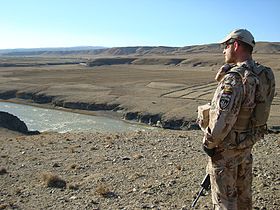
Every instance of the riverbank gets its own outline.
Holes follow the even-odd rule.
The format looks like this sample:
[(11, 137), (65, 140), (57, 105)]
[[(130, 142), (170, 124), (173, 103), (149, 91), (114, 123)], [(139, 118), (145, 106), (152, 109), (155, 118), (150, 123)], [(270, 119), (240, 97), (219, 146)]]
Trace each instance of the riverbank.
[[(0, 128), (0, 145), (1, 196), (0, 205), (1, 209), (15, 208), (20, 209), (129, 209), (189, 209), (194, 195), (200, 189), (199, 185), (204, 176), (207, 157), (201, 149), (202, 132), (198, 131), (182, 131), (160, 130), (149, 132), (136, 132), (113, 134), (89, 133), (67, 133), (63, 134), (51, 133), (45, 133), (34, 136), (26, 136)], [(254, 176), (253, 187), (254, 209), (263, 209), (275, 210), (279, 208), (280, 202), (279, 192), (280, 168), (277, 160), (280, 153), (279, 142), (279, 135), (270, 134), (262, 141), (256, 144), (253, 152), (254, 158)], [(211, 209), (211, 197), (207, 195), (199, 200), (196, 209)]]
[[(90, 115), (83, 113), (75, 113), (68, 110), (67, 112), (62, 109), (48, 109), (45, 105), (45, 107), (32, 106), (25, 104), (14, 103), (8, 102), (0, 102), (0, 110), (4, 111), (16, 116), (25, 122), (25, 127), (27, 126), (29, 130), (37, 130), (41, 132), (49, 131), (62, 133), (69, 132), (99, 132), (103, 133), (120, 132), (124, 132), (142, 130), (148, 130), (155, 129), (157, 128), (142, 124), (129, 122), (116, 117), (106, 117), (100, 113), (94, 115)], [(16, 117), (11, 117), (4, 119), (0, 115), (0, 127), (3, 120), (2, 126), (8, 128), (9, 124), (11, 129), (12, 128), (19, 124), (19, 120), (13, 122), (12, 119), (16, 119)], [(8, 115), (3, 115), (4, 117)]]
[[(78, 109), (72, 109), (61, 107), (54, 106), (54, 105), (49, 103), (45, 104), (34, 103), (30, 101), (14, 98), (16, 99), (5, 100), (1, 100), (0, 98), (0, 102), (16, 104), (29, 106), (60, 111), (72, 113), (82, 114), (85, 115), (102, 117), (102, 121), (103, 121), (103, 117), (107, 118), (111, 121), (112, 120), (120, 120), (122, 125), (122, 121), (135, 126), (137, 127), (138, 124), (140, 131), (141, 129), (140, 127), (145, 126), (145, 127), (143, 127), (144, 130), (148, 129), (148, 130), (153, 128), (151, 127), (147, 127), (146, 126), (150, 126), (162, 128), (166, 128), (161, 123), (153, 124), (155, 123), (150, 123), (151, 121), (143, 121), (135, 119), (134, 118), (130, 119), (124, 118), (122, 113), (121, 112), (111, 111), (93, 111)], [(176, 130), (200, 130), (199, 126), (196, 123), (194, 118), (191, 123), (187, 123), (186, 122), (184, 127), (175, 127), (175, 129)], [(280, 126), (278, 125), (268, 125), (268, 132), (277, 134), (280, 133)], [(50, 127), (50, 129), (46, 126), (41, 129), (43, 131), (47, 130), (52, 130)], [(52, 131), (59, 132), (61, 132), (56, 128)], [(174, 128), (174, 127), (171, 126), (167, 128), (173, 130)], [(89, 124), (90, 129), (96, 127), (94, 124), (91, 128)], [(85, 130), (83, 129), (77, 129), (75, 130), (80, 131)], [(108, 132), (113, 129), (108, 128)], [(104, 128), (101, 132), (105, 132)], [(119, 130), (123, 132), (122, 128)], [(81, 123), (84, 124), (83, 120)], [(63, 128), (61, 131), (64, 132)], [(115, 122), (118, 124), (120, 123)], [(53, 120), (56, 121), (56, 119)], [(80, 127), (80, 125), (77, 126)]]

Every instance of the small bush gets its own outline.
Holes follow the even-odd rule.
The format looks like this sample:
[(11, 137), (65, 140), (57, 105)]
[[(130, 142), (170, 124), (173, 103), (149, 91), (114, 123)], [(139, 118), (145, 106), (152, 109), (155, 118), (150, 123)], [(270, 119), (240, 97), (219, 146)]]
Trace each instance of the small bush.
[(60, 188), (65, 188), (66, 186), (66, 181), (61, 178), (57, 175), (50, 173), (44, 173), (43, 176), (43, 180), (45, 184), (47, 187)]
[(1, 167), (0, 170), (0, 175), (3, 175), (7, 173), (7, 170), (5, 168)]
[(79, 184), (70, 184), (69, 187), (69, 189), (73, 190), (77, 190), (81, 187), (80, 186)]
[(183, 170), (182, 166), (180, 165), (176, 165), (176, 169), (179, 171)]
[(8, 204), (0, 204), (0, 210), (4, 210), (4, 209), (8, 208)]
[(101, 185), (97, 187), (96, 190), (96, 194), (100, 195), (105, 198), (117, 198), (118, 196), (117, 194), (109, 190), (109, 188), (103, 185)]
[(72, 164), (71, 166), (70, 164), (70, 169), (77, 169), (78, 168), (77, 164)]
[(110, 192), (110, 190), (108, 189), (109, 188), (103, 185), (101, 185), (96, 188), (96, 193), (104, 197), (108, 197), (107, 196)]

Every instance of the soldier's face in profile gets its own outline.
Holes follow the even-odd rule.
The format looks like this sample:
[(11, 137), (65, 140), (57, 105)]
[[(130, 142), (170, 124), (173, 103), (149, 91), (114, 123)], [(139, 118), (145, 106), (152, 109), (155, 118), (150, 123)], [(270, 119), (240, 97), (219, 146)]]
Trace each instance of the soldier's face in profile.
[(234, 42), (230, 42), (228, 43), (226, 42), (224, 46), (223, 55), (224, 53), (225, 59), (225, 63), (235, 63), (235, 55), (234, 46)]

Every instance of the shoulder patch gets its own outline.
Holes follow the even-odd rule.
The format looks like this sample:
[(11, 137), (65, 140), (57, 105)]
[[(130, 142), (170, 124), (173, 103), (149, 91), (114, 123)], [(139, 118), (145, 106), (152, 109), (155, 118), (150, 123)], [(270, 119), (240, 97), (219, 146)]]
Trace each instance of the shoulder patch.
[(222, 94), (219, 102), (219, 106), (221, 110), (225, 110), (229, 105), (231, 100), (231, 95), (227, 94)]

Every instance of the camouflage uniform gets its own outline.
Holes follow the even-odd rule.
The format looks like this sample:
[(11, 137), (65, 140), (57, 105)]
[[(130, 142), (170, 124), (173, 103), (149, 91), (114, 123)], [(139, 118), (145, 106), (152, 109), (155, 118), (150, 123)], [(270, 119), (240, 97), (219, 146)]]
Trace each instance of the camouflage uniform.
[(204, 146), (210, 149), (215, 148), (215, 155), (209, 159), (207, 167), (207, 173), (210, 174), (211, 184), (212, 198), (214, 209), (243, 210), (252, 209), (252, 194), (251, 190), (252, 180), (252, 159), (251, 150), (253, 145), (258, 139), (262, 137), (262, 132), (256, 132), (253, 136), (251, 130), (239, 129), (244, 125), (249, 123), (251, 114), (255, 105), (255, 92), (258, 81), (257, 77), (246, 77), (247, 81), (245, 83), (239, 73), (242, 73), (243, 75), (250, 74), (250, 70), (255, 64), (253, 60), (248, 60), (230, 69), (223, 77), (220, 81), (213, 97), (209, 114), (209, 124), (206, 129), (203, 141)]

